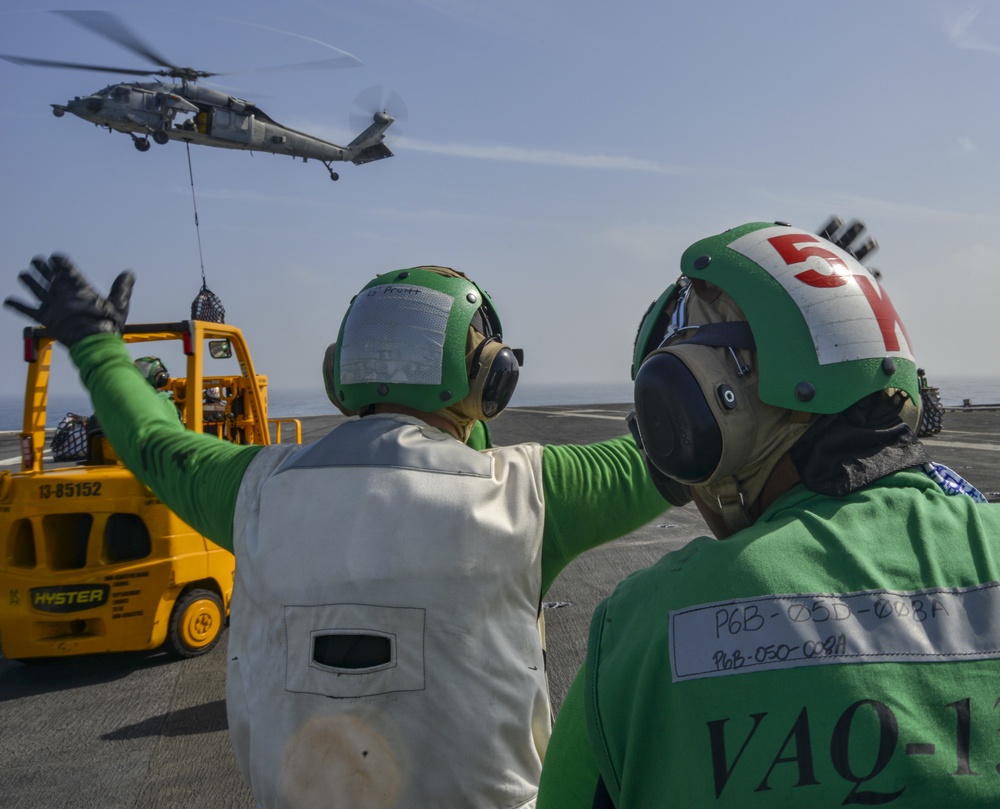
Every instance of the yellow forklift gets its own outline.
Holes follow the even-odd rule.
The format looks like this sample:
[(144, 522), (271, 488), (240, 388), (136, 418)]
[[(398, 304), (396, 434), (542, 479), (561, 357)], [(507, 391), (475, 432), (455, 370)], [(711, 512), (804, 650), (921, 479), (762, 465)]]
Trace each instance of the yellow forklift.
[[(196, 657), (214, 648), (228, 617), (234, 577), (234, 556), (201, 535), (177, 517), (121, 463), (99, 429), (87, 433), (80, 461), (46, 463), (46, 423), (53, 340), (44, 329), (26, 328), (23, 343), (28, 366), (21, 445), (21, 472), (0, 471), (0, 643), (5, 658), (19, 660), (163, 648), (179, 658)], [(267, 418), (267, 377), (256, 374), (241, 330), (230, 325), (193, 320), (179, 322), (125, 326), (124, 341), (147, 355), (173, 351), (186, 366), (186, 376), (169, 379), (165, 387), (187, 428), (238, 443), (268, 444), (281, 441), (283, 432), (301, 444), (299, 420)], [(225, 361), (226, 373), (205, 375), (205, 359)]]

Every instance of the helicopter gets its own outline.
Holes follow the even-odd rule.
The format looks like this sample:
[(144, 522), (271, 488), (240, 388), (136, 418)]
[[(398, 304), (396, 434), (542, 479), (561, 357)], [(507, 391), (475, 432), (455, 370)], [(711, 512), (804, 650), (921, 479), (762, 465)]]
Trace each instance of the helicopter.
[[(340, 179), (332, 164), (343, 161), (359, 165), (394, 156), (384, 141), (386, 131), (397, 119), (385, 109), (376, 109), (368, 126), (345, 147), (279, 124), (254, 103), (196, 83), (200, 80), (221, 74), (174, 65), (151, 48), (114, 16), (104, 11), (54, 11), (72, 21), (161, 67), (157, 70), (119, 68), (0, 54), (2, 59), (18, 65), (65, 68), (140, 76), (160, 76), (180, 83), (163, 81), (115, 83), (87, 96), (78, 96), (63, 104), (51, 104), (55, 117), (63, 117), (67, 112), (103, 128), (128, 134), (137, 150), (144, 153), (151, 148), (150, 139), (161, 146), (173, 140), (212, 147), (264, 152), (321, 161), (334, 181)], [(346, 54), (332, 59), (280, 66), (271, 70), (334, 68), (361, 64), (352, 56)]]

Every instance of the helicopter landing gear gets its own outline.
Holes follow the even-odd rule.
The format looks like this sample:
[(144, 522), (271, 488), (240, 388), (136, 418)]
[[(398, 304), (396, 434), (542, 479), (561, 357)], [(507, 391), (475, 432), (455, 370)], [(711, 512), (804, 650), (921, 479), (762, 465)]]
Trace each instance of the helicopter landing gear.
[(134, 138), (133, 143), (136, 149), (141, 152), (145, 152), (150, 149), (151, 145), (148, 139), (140, 138)]
[(332, 181), (337, 181), (339, 178), (339, 174), (333, 170), (330, 163), (323, 163), (328, 170)]
[(169, 137), (164, 130), (156, 130), (152, 133), (152, 137), (155, 142), (160, 145), (164, 145), (169, 142)]

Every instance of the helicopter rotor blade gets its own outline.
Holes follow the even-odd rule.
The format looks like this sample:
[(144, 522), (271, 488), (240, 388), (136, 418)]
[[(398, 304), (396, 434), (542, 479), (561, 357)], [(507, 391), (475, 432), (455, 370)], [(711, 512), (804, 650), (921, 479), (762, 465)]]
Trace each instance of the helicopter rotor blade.
[(127, 49), (164, 68), (176, 69), (176, 66), (159, 54), (127, 27), (116, 17), (108, 12), (98, 11), (58, 10), (53, 12), (70, 20), (78, 25)]
[(357, 109), (356, 114), (370, 117), (374, 113), (381, 110), (383, 97), (385, 96), (385, 92), (384, 88), (377, 86), (371, 86), (361, 91), (354, 99), (354, 105)]
[(397, 121), (406, 121), (408, 118), (408, 110), (404, 101), (397, 92), (393, 91), (388, 94), (385, 104), (385, 111), (390, 112)]
[[(400, 95), (394, 91), (389, 91), (379, 85), (364, 89), (354, 100), (355, 109), (350, 116), (351, 130), (356, 133), (362, 131), (369, 126), (375, 113), (384, 112), (390, 115), (399, 123), (404, 122), (408, 117), (408, 113), (405, 103)], [(386, 133), (386, 139), (395, 142), (403, 132), (395, 123)]]
[(309, 70), (341, 69), (361, 66), (362, 62), (350, 55), (345, 55), (328, 59), (286, 64), (253, 69), (240, 72), (279, 72)]
[(345, 51), (328, 46), (340, 54), (334, 58), (286, 64), (223, 73), (203, 71), (175, 65), (156, 51), (123, 23), (119, 18), (108, 12), (98, 11), (57, 10), (53, 12), (163, 68), (162, 70), (143, 70), (6, 55), (0, 55), (2, 59), (19, 65), (64, 68), (142, 76), (156, 75), (169, 77), (187, 82), (215, 76), (233, 75), (242, 73), (337, 69), (358, 66), (362, 64), (357, 58)]
[(0, 55), (0, 59), (19, 65), (64, 68), (142, 76), (155, 75), (162, 71), (128, 69), (95, 65), (38, 59), (8, 55)]

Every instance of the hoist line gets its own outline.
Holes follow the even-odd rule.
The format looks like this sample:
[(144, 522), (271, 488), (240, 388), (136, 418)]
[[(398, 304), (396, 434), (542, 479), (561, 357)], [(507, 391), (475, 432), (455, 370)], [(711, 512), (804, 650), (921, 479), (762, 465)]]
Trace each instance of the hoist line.
[(190, 153), (190, 142), (186, 142), (187, 156), (194, 214), (201, 273), (203, 289), (206, 287), (206, 279), (202, 247), (200, 235), (200, 229), (194, 183), (192, 163)]

